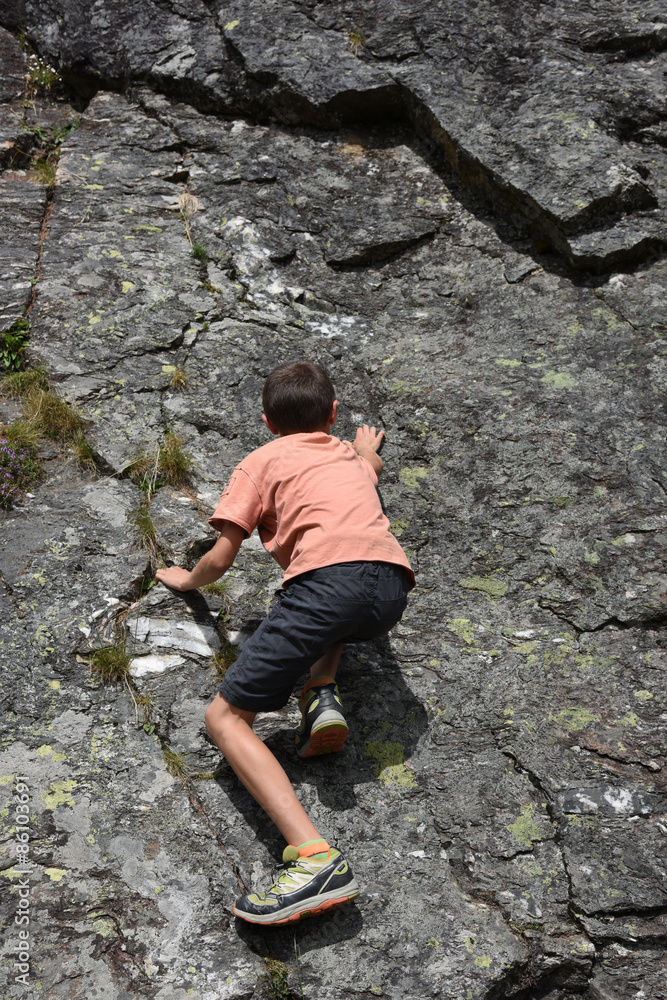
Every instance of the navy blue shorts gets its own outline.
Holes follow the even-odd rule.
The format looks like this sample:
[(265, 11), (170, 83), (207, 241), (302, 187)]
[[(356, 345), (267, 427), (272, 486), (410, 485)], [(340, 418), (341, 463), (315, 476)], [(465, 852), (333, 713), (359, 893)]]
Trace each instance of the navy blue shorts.
[(407, 603), (408, 579), (400, 566), (383, 562), (346, 562), (307, 572), (291, 580), (278, 592), (272, 610), (243, 648), (238, 659), (228, 669), (218, 690), (230, 704), (248, 711), (274, 711), (286, 705), (297, 680), (336, 643), (372, 640), (386, 634), (401, 618)]

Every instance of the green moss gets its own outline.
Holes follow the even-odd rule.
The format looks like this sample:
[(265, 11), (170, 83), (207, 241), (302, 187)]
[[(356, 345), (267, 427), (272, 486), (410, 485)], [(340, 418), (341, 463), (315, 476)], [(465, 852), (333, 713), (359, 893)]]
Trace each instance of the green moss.
[(635, 541), (635, 536), (630, 533), (624, 533), (613, 540), (611, 544), (617, 547), (622, 547), (626, 545), (632, 545)]
[(559, 727), (568, 731), (576, 731), (585, 729), (591, 722), (600, 721), (598, 716), (594, 714), (584, 707), (576, 707), (563, 710), (555, 715), (550, 717), (550, 721), (555, 722)]
[(397, 742), (370, 741), (366, 743), (365, 752), (367, 756), (375, 758), (376, 762), (376, 774), (380, 782), (386, 787), (395, 786), (408, 787), (418, 787), (414, 776), (407, 768), (404, 762), (404, 745)]
[(427, 478), (429, 470), (424, 467), (413, 467), (411, 468), (404, 468), (400, 470), (399, 475), (401, 481), (411, 489), (418, 489), (419, 480)]
[(476, 590), (484, 592), (490, 597), (501, 597), (507, 592), (507, 584), (490, 577), (474, 576), (462, 579), (458, 581), (458, 585), (466, 589)]
[(571, 374), (564, 372), (549, 371), (541, 380), (542, 382), (560, 389), (573, 389), (578, 383), (577, 381)]
[(532, 805), (522, 806), (522, 812), (515, 822), (506, 826), (507, 829), (521, 846), (530, 849), (534, 842), (546, 839), (545, 835), (534, 822), (534, 810)]
[(473, 643), (473, 638), (476, 627), (469, 619), (461, 618), (453, 618), (446, 621), (446, 625), (449, 631), (461, 638), (467, 644)]
[(390, 531), (395, 537), (399, 537), (406, 531), (409, 526), (410, 522), (403, 520), (393, 520), (390, 525)]
[(537, 641), (533, 641), (520, 644), (513, 647), (513, 652), (518, 653), (522, 655), (528, 655), (534, 652), (538, 645)]
[(74, 806), (74, 800), (71, 793), (77, 785), (76, 780), (71, 779), (53, 783), (46, 791), (42, 793), (42, 799), (47, 809), (54, 810), (60, 806)]

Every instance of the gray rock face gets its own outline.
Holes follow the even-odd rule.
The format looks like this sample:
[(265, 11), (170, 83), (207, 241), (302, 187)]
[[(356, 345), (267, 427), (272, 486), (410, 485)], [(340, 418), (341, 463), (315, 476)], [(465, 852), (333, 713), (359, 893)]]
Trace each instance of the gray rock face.
[[(82, 414), (101, 474), (83, 475), (69, 455), (45, 450), (45, 480), (2, 520), (0, 623), (5, 874), (18, 879), (12, 796), (15, 775), (27, 777), (31, 796), (32, 981), (43, 997), (245, 998), (277, 995), (283, 973), (291, 996), (345, 997), (596, 1000), (664, 997), (667, 805), (664, 797), (666, 554), (664, 232), (664, 12), (650, 4), (547, 6), (382, 3), (126, 4), (28, 3), (1, 16), (64, 73), (76, 111), (61, 97), (42, 95), (26, 108), (25, 58), (13, 35), (1, 31), (1, 141), (25, 144), (0, 161), (3, 330), (30, 305), (30, 354)], [(190, 566), (215, 540), (205, 521), (236, 462), (268, 438), (260, 419), (262, 381), (275, 363), (310, 356), (329, 369), (340, 397), (340, 437), (364, 421), (386, 428), (382, 502), (419, 576), (406, 617), (386, 641), (348, 648), (338, 677), (352, 729), (345, 755), (302, 762), (294, 750), (298, 690), (284, 710), (258, 718), (257, 729), (280, 760), (317, 826), (347, 852), (363, 889), (357, 903), (322, 919), (267, 933), (235, 925), (230, 904), (245, 888), (266, 886), (283, 843), (207, 738), (202, 718), (218, 683), (210, 655), (244, 641), (267, 610), (281, 577), (254, 537), (245, 543), (221, 593), (173, 595), (160, 586), (144, 592), (158, 556)], [(140, 545), (143, 492), (126, 477), (138, 457), (153, 471), (168, 430), (180, 437), (193, 464), (189, 484), (176, 490), (158, 477), (149, 510), (156, 535), (151, 554)], [(63, 140), (54, 186), (43, 185), (25, 160), (41, 130), (79, 122)], [(90, 666), (91, 649), (121, 644), (130, 662), (127, 681), (105, 684)], [(3, 969), (8, 997), (18, 991), (9, 959)], [(7, 920), (13, 919), (19, 896), (8, 893)]]
[(463, 2), (427, 4), (372, 2), (363, 6), (279, 0), (269, 3), (226, 3), (213, 8), (201, 2), (167, 10), (155, 3), (130, 5), (104, 0), (91, 20), (84, 5), (72, 2), (28, 3), (24, 15), (29, 36), (71, 73), (103, 82), (140, 81), (209, 110), (331, 127), (347, 121), (404, 120), (429, 144), (435, 164), (454, 175), (464, 188), (482, 194), (498, 211), (565, 255), (577, 267), (606, 270), (640, 259), (664, 240), (666, 168), (663, 121), (665, 24), (661, 4), (630, 4), (613, 12), (605, 2), (563, 10), (538, 3), (524, 4), (519, 18), (513, 6)]

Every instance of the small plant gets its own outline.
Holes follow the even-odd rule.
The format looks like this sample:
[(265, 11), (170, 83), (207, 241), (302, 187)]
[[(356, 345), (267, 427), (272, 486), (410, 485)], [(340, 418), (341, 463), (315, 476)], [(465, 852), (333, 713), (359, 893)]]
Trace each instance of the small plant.
[(75, 409), (50, 389), (46, 390), (34, 388), (24, 396), (24, 419), (38, 429), (41, 436), (54, 440), (65, 442), (76, 440), (83, 432), (83, 421)]
[(268, 958), (264, 958), (267, 971), (266, 982), (271, 1000), (286, 1000), (293, 996), (288, 984), (289, 971), (286, 965), (278, 960)]
[(57, 164), (52, 162), (48, 157), (40, 157), (33, 162), (33, 172), (37, 179), (47, 187), (51, 187), (55, 184), (56, 176)]
[(39, 443), (40, 435), (34, 427), (23, 420), (16, 420), (2, 429), (2, 433), (6, 435), (13, 443), (25, 450), (27, 450), (34, 454), (34, 450)]
[(358, 55), (360, 54), (364, 47), (366, 39), (358, 26), (348, 32), (348, 41), (349, 47), (353, 54)]
[(171, 376), (169, 382), (172, 389), (179, 390), (185, 387), (189, 381), (189, 377), (188, 375), (183, 367), (176, 367)]
[(0, 381), (0, 390), (3, 394), (12, 398), (18, 398), (26, 396), (31, 390), (38, 389), (45, 391), (49, 388), (47, 379), (44, 370), (40, 368), (32, 368), (28, 370), (14, 372), (4, 376)]
[(167, 770), (171, 775), (184, 781), (188, 778), (188, 773), (184, 758), (179, 754), (166, 745), (163, 749)]
[(211, 659), (210, 664), (215, 670), (216, 676), (219, 680), (223, 680), (228, 668), (235, 662), (238, 657), (238, 646), (224, 639), (219, 648)]
[(47, 62), (39, 57), (33, 50), (28, 58), (28, 87), (29, 91), (33, 96), (40, 91), (45, 92), (49, 90), (56, 84), (61, 82), (61, 78), (57, 70)]
[(97, 464), (93, 450), (82, 432), (72, 442), (78, 468), (91, 473), (97, 472)]
[(152, 722), (151, 717), (153, 701), (150, 695), (146, 694), (139, 694), (135, 696), (135, 704), (142, 712), (144, 721), (142, 727), (147, 732), (152, 733), (156, 725)]
[(197, 198), (193, 195), (187, 192), (182, 192), (178, 198), (178, 206), (180, 217), (185, 225), (186, 237), (194, 251), (190, 225), (190, 220), (195, 213), (199, 210), (199, 203)]
[(125, 647), (125, 635), (119, 637), (115, 644), (104, 647), (100, 647), (92, 651), (90, 661), (92, 671), (100, 677), (105, 683), (118, 683), (127, 680), (129, 673), (129, 666), (131, 658), (128, 654)]
[(202, 593), (223, 597), (228, 592), (228, 580), (218, 580), (203, 586), (199, 588)]
[(0, 433), (0, 508), (8, 509), (15, 501), (20, 499), (38, 477), (40, 471), (38, 463), (34, 459), (31, 449), (17, 442), (15, 438)]
[(5, 370), (14, 371), (20, 368), (22, 361), (22, 353), (28, 341), (30, 332), (30, 322), (23, 317), (15, 321), (9, 329), (0, 334), (0, 360)]
[(174, 486), (181, 486), (187, 483), (190, 470), (193, 464), (183, 447), (183, 440), (169, 430), (165, 435), (164, 441), (159, 454), (158, 466), (166, 482)]
[(152, 558), (156, 559), (159, 553), (159, 549), (156, 532), (153, 523), (151, 515), (149, 498), (147, 497), (135, 508), (128, 513), (128, 518), (136, 529), (140, 544), (148, 551)]
[(191, 246), (193, 255), (195, 259), (201, 262), (205, 262), (207, 259), (207, 249), (203, 245), (196, 243), (192, 243)]

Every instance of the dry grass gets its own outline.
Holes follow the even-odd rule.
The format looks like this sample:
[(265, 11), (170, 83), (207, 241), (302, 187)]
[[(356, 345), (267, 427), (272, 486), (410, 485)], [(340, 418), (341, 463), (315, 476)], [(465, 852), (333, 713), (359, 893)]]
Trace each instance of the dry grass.
[(188, 375), (183, 367), (179, 367), (175, 369), (170, 378), (169, 383), (171, 387), (176, 390), (180, 390), (186, 386), (189, 380), (189, 376)]
[(0, 391), (3, 395), (13, 398), (25, 397), (31, 390), (41, 389), (45, 391), (49, 390), (46, 374), (42, 368), (33, 368), (23, 371), (18, 371), (5, 375), (0, 381)]
[(188, 777), (188, 770), (184, 758), (179, 754), (168, 746), (164, 746), (163, 751), (166, 763), (167, 771), (173, 776), (181, 780), (186, 781)]

